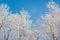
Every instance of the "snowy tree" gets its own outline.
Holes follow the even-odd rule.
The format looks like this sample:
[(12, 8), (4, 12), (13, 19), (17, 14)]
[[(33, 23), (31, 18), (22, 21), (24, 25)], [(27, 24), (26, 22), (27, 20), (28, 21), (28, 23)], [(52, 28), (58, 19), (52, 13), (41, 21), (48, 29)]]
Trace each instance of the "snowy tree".
[(48, 14), (45, 15), (44, 20), (46, 20), (46, 23), (45, 23), (47, 27), (48, 25), (47, 30), (49, 34), (50, 32), (51, 37), (52, 35), (53, 40), (58, 40), (59, 32), (60, 28), (59, 24), (60, 26), (60, 9), (58, 5), (56, 4), (54, 3), (56, 2), (49, 2), (47, 5), (47, 6), (49, 10)]
[[(58, 5), (56, 4), (54, 3), (56, 2), (50, 1), (52, 2), (48, 2), (47, 7), (49, 9), (49, 13), (48, 11), (46, 15), (45, 13), (45, 16), (41, 17), (42, 21), (43, 22), (38, 23), (36, 27), (37, 31), (38, 30), (38, 28), (41, 33), (40, 29), (42, 29), (42, 31), (45, 30), (42, 34), (44, 35), (42, 35), (45, 39), (46, 40), (59, 40), (60, 34), (59, 29), (60, 31), (60, 9)], [(41, 21), (40, 19), (38, 22)]]
[(5, 39), (6, 35), (5, 37), (5, 29), (4, 22), (5, 20), (8, 16), (9, 11), (9, 7), (8, 7), (6, 3), (6, 5), (2, 4), (0, 6), (0, 30), (3, 30), (3, 34), (4, 33), (2, 38)]
[(9, 7), (6, 5), (2, 4), (1, 6), (0, 4), (0, 31), (2, 35), (0, 38), (2, 39), (0, 40), (35, 40), (34, 36), (32, 35), (32, 31), (30, 29), (32, 22), (30, 19), (30, 17), (28, 11), (25, 11), (24, 9), (19, 12), (21, 13), (17, 13), (13, 14), (9, 11)]
[[(41, 19), (37, 21), (37, 23), (32, 26), (31, 23), (32, 25), (32, 20), (30, 19), (31, 15), (30, 17), (29, 12), (23, 9), (19, 12), (21, 13), (14, 13), (14, 14), (10, 12), (9, 7), (8, 6), (3, 4), (1, 5), (0, 6), (0, 40), (40, 40), (41, 35), (42, 36), (44, 40), (59, 40), (60, 38), (60, 9), (58, 5), (56, 4), (54, 3), (56, 2), (50, 1), (52, 2), (48, 2), (47, 7), (49, 10), (45, 15), (41, 17)], [(33, 30), (29, 29), (32, 27)]]
[(9, 11), (9, 7), (8, 7), (6, 3), (6, 5), (2, 4), (0, 6), (0, 29), (1, 29), (3, 22), (8, 15)]
[(30, 16), (27, 10), (26, 12), (23, 8), (20, 12), (21, 14), (20, 13), (21, 19), (21, 24), (23, 28), (28, 29), (30, 28), (32, 21), (30, 20)]

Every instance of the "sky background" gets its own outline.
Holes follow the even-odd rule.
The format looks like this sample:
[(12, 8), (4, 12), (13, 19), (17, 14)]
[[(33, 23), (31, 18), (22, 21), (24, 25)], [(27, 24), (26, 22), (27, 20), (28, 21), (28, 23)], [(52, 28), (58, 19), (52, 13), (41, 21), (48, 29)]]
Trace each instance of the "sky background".
[[(14, 13), (18, 12), (19, 13), (22, 9), (23, 8), (29, 12), (31, 16), (31, 18), (34, 24), (35, 22), (35, 21), (39, 19), (41, 16), (45, 14), (45, 12), (49, 11), (48, 10), (46, 6), (46, 4), (50, 1), (52, 0), (1, 0), (0, 0), (0, 4), (5, 3), (3, 4), (7, 4), (10, 8), (10, 10)], [(60, 7), (60, 0), (53, 0), (53, 1), (59, 5)], [(41, 40), (43, 40), (42, 36), (41, 38), (40, 36)]]
[[(10, 10), (14, 13), (18, 12), (19, 13), (22, 9), (23, 8), (29, 12), (31, 16), (31, 18), (33, 21), (33, 23), (38, 19), (42, 16), (40, 15), (44, 15), (46, 11), (47, 13), (48, 10), (46, 6), (46, 4), (50, 1), (52, 0), (1, 0), (0, 0), (0, 4), (5, 3), (3, 4), (7, 4), (10, 8)], [(60, 0), (53, 0), (54, 1), (59, 5), (60, 4)]]

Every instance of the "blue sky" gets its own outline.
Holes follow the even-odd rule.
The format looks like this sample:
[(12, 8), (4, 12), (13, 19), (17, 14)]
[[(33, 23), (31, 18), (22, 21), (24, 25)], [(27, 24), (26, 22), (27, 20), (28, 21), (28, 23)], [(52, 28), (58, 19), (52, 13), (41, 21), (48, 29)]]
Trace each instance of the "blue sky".
[[(40, 16), (46, 14), (44, 13), (48, 11), (47, 7), (46, 9), (46, 4), (50, 1), (52, 0), (0, 0), (0, 5), (2, 3), (7, 4), (10, 8), (10, 9), (13, 13), (17, 12), (21, 12), (20, 11), (23, 7), (26, 11), (27, 9), (29, 13), (30, 11), (31, 18), (33, 21), (34, 23)], [(60, 0), (53, 0), (58, 4), (60, 4)]]
[[(30, 16), (31, 14), (31, 18), (33, 21), (34, 23), (37, 19), (41, 18), (39, 17), (45, 14), (45, 12), (49, 11), (48, 10), (46, 6), (46, 4), (50, 1), (52, 0), (50, 0), (0, 0), (0, 5), (2, 3), (7, 4), (10, 8), (10, 10), (14, 13), (18, 12), (18, 14), (23, 7), (25, 10), (29, 10), (27, 11), (31, 13)], [(60, 5), (60, 0), (53, 0), (54, 1), (60, 6), (59, 3)], [(43, 40), (43, 38), (40, 39)]]

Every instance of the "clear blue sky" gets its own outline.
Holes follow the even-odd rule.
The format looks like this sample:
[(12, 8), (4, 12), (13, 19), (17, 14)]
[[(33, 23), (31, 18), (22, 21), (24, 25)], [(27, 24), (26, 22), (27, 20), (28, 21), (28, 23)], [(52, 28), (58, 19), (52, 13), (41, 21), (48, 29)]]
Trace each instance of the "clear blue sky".
[[(2, 3), (7, 4), (8, 4), (8, 5), (14, 14), (16, 12), (20, 12), (20, 11), (23, 7), (24, 9), (29, 11), (31, 14), (30, 13), (31, 17), (31, 20), (32, 18), (33, 22), (38, 19), (42, 14), (43, 16), (45, 11), (46, 12), (47, 11), (46, 4), (51, 0), (0, 0), (0, 5)], [(59, 1), (60, 3), (60, 0), (54, 0), (55, 2), (59, 4), (60, 4)]]
[[(52, 0), (0, 0), (0, 5), (2, 3), (6, 4), (10, 7), (10, 11), (11, 9), (13, 13), (17, 12), (21, 12), (20, 11), (23, 7), (24, 9), (29, 11), (31, 13), (30, 16), (31, 14), (31, 19), (32, 19), (34, 23), (40, 16), (46, 14), (44, 13), (48, 11), (47, 7), (46, 9), (46, 4), (50, 1)], [(54, 0), (60, 7), (59, 3), (60, 5), (60, 0)], [(43, 40), (43, 38), (40, 39)]]

